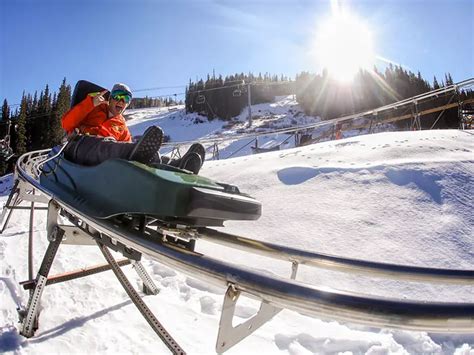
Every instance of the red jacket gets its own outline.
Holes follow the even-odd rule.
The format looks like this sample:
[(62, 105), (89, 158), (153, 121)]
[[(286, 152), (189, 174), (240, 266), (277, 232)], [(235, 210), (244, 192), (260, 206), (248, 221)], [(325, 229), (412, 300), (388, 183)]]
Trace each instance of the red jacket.
[(77, 127), (81, 133), (106, 137), (113, 137), (118, 141), (131, 142), (131, 135), (126, 124), (125, 120), (121, 114), (113, 117), (109, 118), (108, 105), (102, 104), (94, 107), (93, 101), (93, 97), (88, 95), (85, 99), (75, 106), (64, 115), (62, 119), (62, 125), (68, 134), (72, 133)]

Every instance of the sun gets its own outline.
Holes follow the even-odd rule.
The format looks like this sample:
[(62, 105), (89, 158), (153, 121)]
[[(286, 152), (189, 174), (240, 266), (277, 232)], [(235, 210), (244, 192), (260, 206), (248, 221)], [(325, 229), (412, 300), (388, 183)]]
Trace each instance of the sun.
[(331, 77), (343, 82), (347, 82), (351, 81), (360, 69), (368, 69), (372, 68), (375, 62), (375, 57), (373, 47), (372, 35), (368, 28), (362, 21), (351, 15), (342, 13), (337, 13), (325, 22), (320, 25), (316, 33), (313, 50), (319, 63), (322, 67), (327, 69)]

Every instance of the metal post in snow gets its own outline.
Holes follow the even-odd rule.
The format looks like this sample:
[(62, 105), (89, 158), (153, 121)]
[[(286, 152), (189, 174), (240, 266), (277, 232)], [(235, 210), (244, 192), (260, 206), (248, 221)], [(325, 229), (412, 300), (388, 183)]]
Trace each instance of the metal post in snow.
[(420, 116), (417, 103), (418, 103), (417, 100), (414, 100), (414, 110), (412, 122), (412, 130), (421, 130), (421, 127)]
[[(33, 279), (33, 237), (34, 219), (34, 215), (35, 203), (33, 200), (31, 203), (30, 215), (29, 224), (28, 251), (28, 279), (31, 280)], [(30, 295), (33, 294), (34, 290), (30, 290)], [(33, 188), (32, 193), (34, 196), (35, 191)]]
[(248, 88), (248, 121), (248, 125), (250, 128), (252, 124), (252, 120), (251, 103), (251, 89), (250, 82), (247, 84)]
[(10, 148), (11, 134), (11, 120), (9, 117), (8, 122), (7, 130), (8, 138), (9, 138), (7, 144), (7, 148)]

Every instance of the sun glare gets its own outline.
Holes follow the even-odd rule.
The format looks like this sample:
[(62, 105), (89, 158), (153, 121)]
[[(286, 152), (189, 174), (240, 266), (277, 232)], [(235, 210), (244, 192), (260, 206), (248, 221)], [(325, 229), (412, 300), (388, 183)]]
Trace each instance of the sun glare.
[(370, 31), (364, 23), (356, 18), (349, 15), (339, 13), (330, 18), (327, 22), (323, 23), (318, 29), (315, 40), (314, 48), (319, 64), (324, 68), (326, 68), (331, 76), (336, 79), (343, 82), (348, 82), (352, 80), (360, 68), (365, 69), (369, 69), (374, 65), (375, 57), (373, 49), (372, 37)]

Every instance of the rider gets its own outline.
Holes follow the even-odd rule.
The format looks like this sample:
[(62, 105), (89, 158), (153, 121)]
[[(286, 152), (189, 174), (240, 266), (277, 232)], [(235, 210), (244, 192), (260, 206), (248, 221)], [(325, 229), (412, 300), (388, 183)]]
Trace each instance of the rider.
[[(73, 136), (64, 151), (66, 158), (79, 164), (90, 166), (99, 164), (104, 161), (113, 158), (119, 158), (138, 161), (145, 164), (162, 163), (161, 158), (158, 151), (163, 141), (163, 132), (159, 126), (150, 126), (137, 143), (132, 143), (131, 136), (122, 114), (131, 102), (132, 94), (128, 86), (124, 84), (118, 83), (113, 86), (108, 101), (106, 98), (107, 90), (87, 95), (85, 99), (68, 111), (62, 118), (62, 125), (66, 132)], [(204, 147), (196, 142), (182, 158), (165, 162), (177, 167), (189, 170), (196, 174), (199, 172), (205, 157)]]

